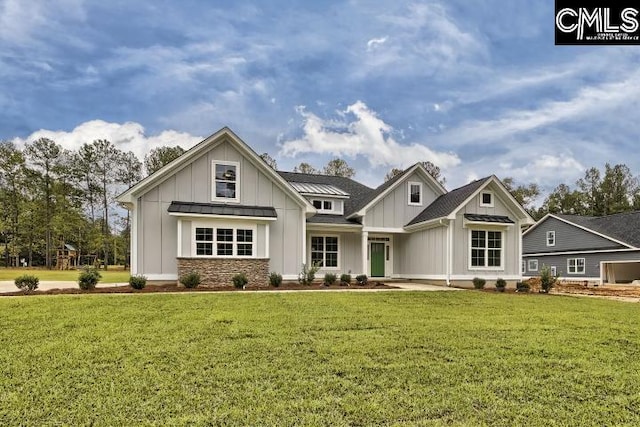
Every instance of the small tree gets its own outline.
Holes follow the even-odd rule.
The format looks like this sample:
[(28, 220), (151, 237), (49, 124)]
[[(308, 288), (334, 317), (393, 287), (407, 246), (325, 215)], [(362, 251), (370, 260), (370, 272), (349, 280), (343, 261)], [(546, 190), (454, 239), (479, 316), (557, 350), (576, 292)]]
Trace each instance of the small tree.
[(550, 267), (543, 265), (540, 272), (541, 289), (543, 293), (548, 293), (554, 287), (557, 282), (557, 278), (552, 275)]
[(310, 268), (309, 265), (303, 262), (302, 267), (302, 271), (299, 273), (298, 278), (299, 283), (303, 285), (311, 285), (314, 279), (315, 279), (315, 275), (319, 269), (319, 265), (317, 263), (313, 263)]

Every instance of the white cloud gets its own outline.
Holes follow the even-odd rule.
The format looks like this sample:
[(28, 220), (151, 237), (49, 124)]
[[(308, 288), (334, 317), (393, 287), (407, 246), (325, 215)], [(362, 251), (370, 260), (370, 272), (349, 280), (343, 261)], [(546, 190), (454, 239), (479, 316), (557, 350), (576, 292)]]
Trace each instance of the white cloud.
[(144, 128), (141, 124), (133, 122), (120, 123), (111, 123), (100, 120), (93, 120), (81, 124), (69, 132), (48, 130), (38, 130), (24, 139), (18, 138), (14, 139), (15, 143), (20, 146), (40, 138), (48, 138), (53, 140), (64, 148), (70, 150), (76, 150), (85, 143), (90, 143), (97, 139), (107, 139), (123, 151), (132, 151), (141, 161), (151, 149), (163, 146), (174, 146), (178, 145), (187, 150), (204, 138), (172, 130), (166, 130), (156, 135), (147, 135)]
[(367, 51), (372, 51), (384, 44), (388, 39), (387, 35), (386, 37), (376, 38), (370, 39), (367, 43)]
[(303, 136), (297, 139), (286, 141), (282, 144), (280, 154), (288, 156), (295, 156), (299, 154), (310, 153), (329, 154), (335, 156), (347, 156), (354, 157), (361, 156), (367, 159), (371, 166), (400, 166), (405, 167), (417, 162), (429, 160), (443, 169), (451, 168), (461, 162), (455, 153), (437, 152), (420, 143), (413, 143), (409, 145), (400, 144), (392, 136), (393, 129), (381, 119), (361, 101), (357, 101), (345, 110), (338, 112), (340, 119), (334, 119), (324, 120), (302, 107), (297, 109), (303, 120)]

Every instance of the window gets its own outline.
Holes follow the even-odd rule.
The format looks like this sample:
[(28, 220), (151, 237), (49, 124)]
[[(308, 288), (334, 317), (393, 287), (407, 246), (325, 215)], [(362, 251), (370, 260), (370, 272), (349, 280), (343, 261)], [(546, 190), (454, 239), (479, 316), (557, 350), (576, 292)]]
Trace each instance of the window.
[(239, 163), (235, 162), (220, 162), (214, 161), (213, 164), (214, 179), (213, 186), (213, 200), (224, 201), (239, 201), (238, 186), (238, 179)]
[(213, 228), (196, 228), (195, 238), (196, 244), (196, 255), (203, 256), (209, 256), (213, 255)]
[(528, 263), (528, 270), (531, 271), (538, 271), (538, 260), (529, 260)]
[(494, 206), (493, 199), (493, 193), (489, 192), (482, 192), (480, 196), (480, 206), (483, 207), (492, 207)]
[(556, 266), (551, 266), (550, 268), (550, 272), (553, 277), (556, 277), (557, 275), (557, 270)]
[(567, 270), (568, 274), (584, 274), (585, 272), (585, 258), (571, 258), (567, 260)]
[(416, 182), (408, 182), (408, 204), (411, 205), (422, 206), (422, 183)]
[(332, 236), (311, 236), (311, 262), (325, 268), (338, 268), (338, 262), (339, 242), (338, 237)]
[(311, 199), (312, 206), (317, 209), (318, 213), (342, 214), (342, 203), (339, 201), (330, 200), (322, 199)]
[(526, 271), (526, 262), (523, 260), (521, 263), (521, 272), (523, 275)]
[(471, 230), (471, 267), (488, 268), (500, 268), (502, 264), (502, 231)]
[(546, 236), (546, 246), (555, 246), (555, 240), (556, 238), (555, 231), (547, 231)]
[(230, 257), (234, 256), (241, 257), (252, 257), (254, 254), (254, 230), (238, 228), (238, 229), (231, 228), (195, 227), (195, 256), (222, 257)]

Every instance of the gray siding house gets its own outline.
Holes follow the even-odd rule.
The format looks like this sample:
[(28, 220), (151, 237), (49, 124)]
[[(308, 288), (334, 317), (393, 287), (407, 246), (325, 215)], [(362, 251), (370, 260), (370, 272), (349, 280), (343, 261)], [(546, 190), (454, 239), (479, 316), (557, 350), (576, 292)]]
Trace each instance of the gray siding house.
[(200, 143), (172, 162), (121, 194), (118, 199), (132, 214), (131, 265), (132, 274), (144, 274), (151, 280), (175, 280), (186, 271), (200, 271), (205, 284), (227, 283), (236, 272), (246, 272), (252, 282), (265, 282), (269, 271), (279, 272), (288, 280), (295, 280), (303, 264), (317, 263), (321, 272), (364, 274), (376, 278), (420, 279), (449, 284), (467, 282), (474, 278), (520, 280), (522, 230), (534, 222), (495, 176), (489, 176), (448, 192), (418, 163), (373, 190), (349, 178), (274, 171), (253, 150), (228, 128), (224, 128)]
[(566, 281), (595, 282), (602, 284), (629, 283), (640, 278), (640, 212), (631, 212), (599, 217), (593, 217), (573, 215), (548, 214), (535, 225), (525, 232), (523, 238), (523, 262), (521, 267), (524, 276), (530, 277), (539, 275), (540, 268), (544, 265), (550, 267), (553, 274)]

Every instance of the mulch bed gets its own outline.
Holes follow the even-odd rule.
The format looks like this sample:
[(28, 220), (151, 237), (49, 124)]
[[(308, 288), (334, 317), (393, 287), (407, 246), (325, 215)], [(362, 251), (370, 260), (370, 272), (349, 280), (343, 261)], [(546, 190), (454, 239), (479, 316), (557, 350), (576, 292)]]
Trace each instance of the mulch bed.
[(88, 291), (82, 290), (78, 288), (71, 288), (44, 290), (37, 290), (27, 294), (18, 290), (14, 292), (5, 293), (1, 293), (0, 296), (41, 295), (82, 294), (110, 294), (151, 293), (216, 292), (225, 291), (248, 292), (256, 290), (265, 291), (296, 290), (336, 290), (359, 289), (392, 289), (396, 287), (388, 285), (381, 282), (370, 282), (366, 285), (351, 284), (350, 286), (344, 286), (337, 284), (329, 286), (325, 286), (321, 284), (315, 284), (307, 286), (293, 282), (289, 283), (285, 282), (278, 287), (274, 287), (265, 285), (249, 285), (244, 289), (239, 289), (230, 285), (226, 286), (187, 288), (178, 285), (174, 283), (156, 284), (148, 284), (144, 289), (136, 290), (127, 285), (123, 286), (101, 287)]

